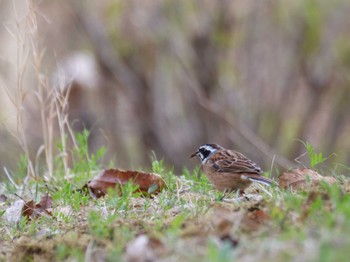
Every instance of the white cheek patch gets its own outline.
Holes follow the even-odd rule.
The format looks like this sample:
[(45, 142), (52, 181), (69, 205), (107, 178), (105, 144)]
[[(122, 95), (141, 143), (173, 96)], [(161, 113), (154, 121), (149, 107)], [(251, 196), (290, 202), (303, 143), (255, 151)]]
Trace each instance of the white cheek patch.
[(199, 151), (199, 156), (201, 161), (203, 162), (204, 158), (203, 154), (200, 152)]
[(211, 152), (206, 156), (204, 156), (200, 151), (199, 153), (202, 164), (205, 165), (205, 164), (210, 156), (218, 150), (216, 149), (211, 148), (213, 147), (206, 146), (204, 147), (203, 147), (206, 151)]
[(208, 157), (204, 159), (202, 159), (202, 165), (205, 165), (208, 159)]

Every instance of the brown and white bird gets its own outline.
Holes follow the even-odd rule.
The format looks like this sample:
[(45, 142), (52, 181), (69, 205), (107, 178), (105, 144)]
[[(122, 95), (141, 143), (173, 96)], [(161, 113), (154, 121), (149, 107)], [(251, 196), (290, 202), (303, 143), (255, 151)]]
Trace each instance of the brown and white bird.
[(256, 182), (270, 186), (274, 181), (261, 175), (262, 171), (260, 167), (242, 154), (236, 151), (223, 148), (222, 146), (215, 144), (204, 144), (194, 153), (190, 157), (198, 156), (202, 163), (204, 172), (215, 188), (221, 191), (235, 191), (239, 190), (242, 191), (252, 184), (252, 182)]

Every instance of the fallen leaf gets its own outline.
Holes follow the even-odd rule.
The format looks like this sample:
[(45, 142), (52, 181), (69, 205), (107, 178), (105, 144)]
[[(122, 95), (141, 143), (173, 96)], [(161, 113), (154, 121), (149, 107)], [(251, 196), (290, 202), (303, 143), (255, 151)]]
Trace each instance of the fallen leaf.
[(52, 207), (52, 198), (49, 194), (45, 194), (44, 197), (43, 195), (40, 201), (36, 206), (36, 208), (39, 208), (43, 210), (46, 210)]
[(27, 217), (29, 221), (30, 220), (34, 218), (37, 218), (44, 214), (51, 216), (52, 216), (51, 212), (49, 210), (52, 206), (52, 198), (48, 194), (44, 194), (46, 195), (43, 195), (39, 203), (35, 204), (33, 200), (26, 202), (23, 207), (21, 212), (22, 216)]
[(157, 194), (166, 187), (165, 181), (161, 177), (160, 175), (153, 173), (148, 173), (136, 171), (127, 171), (116, 169), (108, 169), (110, 170), (105, 170), (98, 174), (95, 178), (88, 182), (87, 186), (89, 190), (91, 196), (95, 198), (99, 198), (107, 194), (108, 189), (118, 187), (124, 185), (130, 181), (132, 181), (134, 185), (139, 185), (138, 191), (139, 191), (145, 194)]
[(314, 170), (307, 168), (297, 168), (290, 171), (282, 173), (279, 177), (279, 185), (283, 188), (288, 189), (286, 188), (297, 189), (304, 189), (306, 185), (307, 186), (315, 186), (319, 185), (320, 181), (323, 181), (329, 184), (333, 184), (337, 182), (337, 180), (333, 177), (325, 177), (321, 175)]
[(21, 214), (29, 219), (30, 218), (33, 216), (34, 210), (35, 209), (34, 202), (33, 200), (26, 202), (23, 207), (22, 209), (22, 213)]

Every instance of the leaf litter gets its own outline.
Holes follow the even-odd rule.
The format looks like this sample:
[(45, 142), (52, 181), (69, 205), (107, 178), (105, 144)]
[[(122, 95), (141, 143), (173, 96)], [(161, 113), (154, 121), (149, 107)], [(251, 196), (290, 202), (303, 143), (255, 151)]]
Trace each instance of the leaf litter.
[[(103, 171), (86, 184), (93, 198), (108, 197), (107, 193), (110, 188), (122, 189), (122, 186), (130, 181), (137, 186), (138, 191), (147, 194), (151, 191), (154, 195), (147, 209), (144, 208), (147, 202), (144, 198), (138, 197), (131, 199), (130, 206), (132, 215), (129, 219), (117, 218), (110, 224), (111, 239), (99, 239), (92, 235), (87, 220), (82, 218), (78, 225), (71, 225), (61, 229), (61, 233), (52, 235), (48, 234), (41, 238), (33, 239), (24, 235), (15, 241), (7, 258), (15, 260), (21, 260), (28, 258), (50, 260), (54, 259), (57, 254), (57, 250), (62, 246), (75, 247), (83, 252), (89, 252), (90, 256), (104, 257), (113, 247), (114, 243), (121, 240), (117, 233), (120, 228), (129, 228), (134, 233), (127, 239), (123, 239), (124, 247), (123, 256), (126, 261), (150, 261), (159, 259), (174, 258), (181, 249), (194, 243), (199, 247), (206, 248), (208, 240), (212, 238), (218, 247), (227, 242), (232, 249), (239, 247), (249, 235), (256, 235), (263, 231), (276, 230), (272, 224), (272, 217), (267, 203), (272, 203), (264, 198), (253, 198), (238, 202), (218, 202), (208, 195), (186, 190), (177, 193), (177, 201), (184, 201), (188, 203), (179, 206), (179, 203), (166, 210), (158, 209), (162, 199), (156, 195), (166, 188), (164, 180), (157, 174), (129, 171), (112, 170)], [(315, 171), (308, 169), (298, 169), (282, 174), (279, 180), (281, 187), (302, 190), (308, 190), (310, 185), (318, 185), (321, 181), (334, 183), (333, 179), (324, 178)], [(52, 198), (47, 194), (42, 197), (40, 202), (36, 204), (32, 201), (24, 202), (21, 215), (33, 219), (46, 215), (52, 215)], [(328, 194), (315, 190), (310, 191), (302, 207), (302, 211), (299, 221), (305, 221), (309, 215), (310, 208), (317, 199), (321, 199), (331, 207)], [(184, 212), (194, 209), (199, 201), (205, 201), (209, 204), (206, 209), (188, 216), (181, 217)], [(81, 217), (87, 217), (87, 211), (94, 207), (93, 201), (79, 212)], [(178, 243), (169, 246), (169, 240), (172, 234), (177, 234)], [(179, 178), (175, 178), (179, 185), (189, 183)], [(252, 187), (251, 191), (255, 193), (260, 189)], [(56, 206), (53, 210), (58, 210), (63, 207)], [(157, 220), (161, 219), (162, 227), (158, 224)], [(68, 214), (77, 215), (70, 210)], [(112, 213), (116, 210), (107, 210), (107, 212)], [(169, 196), (172, 192), (166, 192)], [(169, 227), (174, 229), (169, 231)]]
[(279, 177), (279, 184), (282, 188), (287, 189), (289, 189), (288, 188), (297, 190), (301, 189), (305, 189), (308, 187), (317, 186), (321, 184), (321, 182), (325, 182), (327, 184), (334, 184), (337, 182), (336, 178), (328, 176), (323, 176), (321, 175), (316, 171), (312, 169), (306, 168), (296, 168), (289, 171), (282, 173)]

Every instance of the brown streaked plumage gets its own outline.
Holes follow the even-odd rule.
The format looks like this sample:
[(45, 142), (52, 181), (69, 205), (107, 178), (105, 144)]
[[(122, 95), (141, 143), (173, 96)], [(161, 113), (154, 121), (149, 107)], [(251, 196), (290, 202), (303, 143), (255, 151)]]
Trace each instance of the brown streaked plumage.
[(215, 144), (204, 144), (190, 157), (198, 156), (203, 164), (203, 169), (210, 182), (214, 185), (215, 188), (221, 191), (235, 191), (240, 190), (242, 191), (252, 184), (252, 182), (258, 182), (266, 185), (270, 185), (274, 182), (270, 179), (262, 176), (262, 171), (260, 167), (242, 154), (236, 151), (223, 148), (222, 146)]

